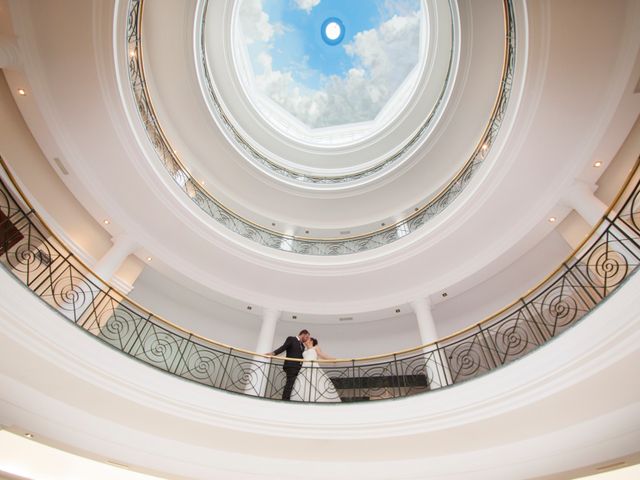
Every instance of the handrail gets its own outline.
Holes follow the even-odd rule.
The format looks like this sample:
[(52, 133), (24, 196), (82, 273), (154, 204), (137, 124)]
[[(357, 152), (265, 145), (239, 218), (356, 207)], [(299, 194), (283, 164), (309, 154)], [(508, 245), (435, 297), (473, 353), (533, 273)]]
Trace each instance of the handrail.
[[(333, 374), (332, 383), (359, 394), (377, 389), (392, 397), (403, 396), (456, 383), (474, 375), (478, 369), (487, 371), (509, 362), (550, 339), (581, 318), (619, 287), (636, 269), (640, 261), (640, 156), (619, 192), (600, 221), (572, 254), (553, 272), (515, 301), (487, 318), (434, 342), (391, 353), (359, 358), (319, 360), (302, 367), (302, 372), (328, 371)], [(273, 398), (282, 391), (284, 379), (280, 370), (273, 367), (287, 361), (300, 363), (301, 359), (275, 358), (208, 339), (154, 314), (108, 284), (63, 245), (62, 241), (35, 210), (2, 158), (0, 163), (19, 199), (15, 198), (10, 188), (0, 179), (0, 262), (37, 295), (78, 325), (135, 358), (142, 358), (133, 350), (140, 349), (143, 361), (186, 378), (191, 377), (176, 370), (177, 365), (184, 366), (187, 350), (196, 348), (198, 356), (218, 356), (218, 363), (225, 359), (224, 373), (225, 385), (192, 379), (238, 393)], [(55, 292), (62, 275), (69, 276), (62, 292)], [(130, 327), (135, 331), (132, 337), (123, 337), (121, 329)], [(551, 298), (545, 298), (560, 285), (566, 290)], [(170, 358), (166, 356), (166, 350), (180, 345)], [(327, 398), (303, 398), (303, 400), (321, 402)], [(114, 329), (115, 337), (108, 337), (110, 327)], [(332, 385), (326, 384), (326, 389), (334, 394)], [(243, 383), (253, 378), (250, 388)], [(237, 379), (228, 385), (231, 376)], [(147, 350), (145, 342), (152, 343)]]

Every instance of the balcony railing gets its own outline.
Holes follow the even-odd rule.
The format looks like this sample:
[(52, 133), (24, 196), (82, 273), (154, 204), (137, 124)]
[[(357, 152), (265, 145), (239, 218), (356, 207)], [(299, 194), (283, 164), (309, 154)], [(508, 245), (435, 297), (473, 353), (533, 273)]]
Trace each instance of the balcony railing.
[[(640, 259), (640, 169), (637, 163), (606, 215), (579, 248), (555, 271), (529, 292), (489, 318), (434, 343), (394, 353), (365, 358), (319, 361), (302, 365), (294, 387), (293, 398), (305, 402), (377, 400), (407, 396), (459, 383), (482, 375), (522, 357), (575, 324), (620, 287), (637, 269)], [(5, 175), (0, 180), (0, 263), (39, 298), (67, 319), (105, 343), (140, 361), (174, 375), (221, 390), (270, 399), (281, 398), (286, 379), (282, 358), (272, 358), (210, 340), (188, 331), (148, 311), (100, 279), (57, 238), (23, 195), (0, 158)]]

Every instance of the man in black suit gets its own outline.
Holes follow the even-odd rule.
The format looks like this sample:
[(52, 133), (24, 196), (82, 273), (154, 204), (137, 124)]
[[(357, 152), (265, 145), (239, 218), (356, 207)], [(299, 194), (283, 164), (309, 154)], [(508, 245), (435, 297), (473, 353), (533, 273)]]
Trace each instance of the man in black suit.
[[(285, 340), (284, 344), (272, 352), (267, 355), (275, 356), (286, 350), (286, 357), (303, 359), (304, 343), (309, 340), (310, 334), (305, 328), (296, 336), (290, 336)], [(286, 383), (283, 391), (282, 400), (290, 400), (291, 395), (294, 384), (302, 366), (302, 362), (284, 360), (283, 369), (286, 375)]]

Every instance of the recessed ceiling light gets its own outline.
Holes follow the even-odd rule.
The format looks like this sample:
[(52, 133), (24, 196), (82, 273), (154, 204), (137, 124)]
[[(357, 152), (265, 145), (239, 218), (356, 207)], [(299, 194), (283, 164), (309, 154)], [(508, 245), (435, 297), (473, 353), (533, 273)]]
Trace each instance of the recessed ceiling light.
[(555, 223), (557, 220), (557, 218), (552, 216), (553, 217), (549, 217), (548, 220), (551, 223)]
[(276, 225), (275, 221), (274, 223), (273, 221), (271, 225), (275, 227)]
[(309, 234), (311, 232), (309, 230), (305, 230), (305, 234)]
[(593, 167), (598, 168), (602, 166), (603, 164), (603, 162), (601, 161), (596, 161), (595, 163), (594, 161)]
[(17, 90), (17, 93), (21, 96), (26, 96), (26, 91), (23, 89), (21, 88)]
[(297, 319), (297, 317), (298, 316), (294, 315), (293, 314), (292, 319)]
[(205, 180), (201, 180), (200, 183), (203, 187), (205, 184)]
[(325, 28), (325, 33), (328, 39), (334, 41), (340, 36), (342, 30), (340, 26), (337, 22), (333, 21), (333, 22), (328, 23), (326, 27)]
[(151, 258), (150, 256), (146, 258), (147, 262), (151, 262), (152, 260), (152, 256)]
[(394, 311), (397, 313), (400, 313), (401, 310), (398, 308)]
[(30, 439), (34, 438), (34, 435), (30, 433), (25, 433), (24, 435), (25, 437)]
[(419, 212), (419, 208), (417, 206), (414, 210), (417, 212), (418, 210)]
[(106, 219), (104, 219), (103, 222), (105, 225), (109, 225), (111, 223), (110, 220)]
[(386, 224), (387, 223), (381, 223), (381, 225), (383, 228)]
[(334, 46), (338, 44), (343, 40), (345, 32), (344, 24), (340, 19), (335, 17), (331, 17), (326, 19), (323, 23), (321, 27), (321, 36), (324, 42), (330, 46)]
[(442, 297), (447, 297), (448, 295), (448, 293), (447, 292), (443, 292), (442, 295)]
[(252, 310), (252, 306), (247, 306), (247, 310)]

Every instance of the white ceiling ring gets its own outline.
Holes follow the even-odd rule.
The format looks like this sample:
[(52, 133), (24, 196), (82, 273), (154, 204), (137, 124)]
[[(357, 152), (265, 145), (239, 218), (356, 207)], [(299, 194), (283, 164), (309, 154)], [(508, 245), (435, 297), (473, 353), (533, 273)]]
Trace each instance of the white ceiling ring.
[(132, 0), (129, 4), (127, 36), (129, 78), (139, 113), (156, 153), (176, 183), (199, 207), (215, 220), (236, 233), (261, 245), (287, 252), (309, 255), (331, 256), (358, 253), (386, 245), (415, 231), (450, 205), (469, 182), (488, 154), (498, 134), (506, 109), (511, 91), (515, 65), (515, 25), (511, 0), (504, 0), (504, 21), (506, 29), (504, 51), (505, 55), (499, 91), (490, 120), (472, 155), (445, 188), (413, 209), (410, 215), (390, 225), (381, 224), (383, 228), (356, 236), (337, 238), (315, 238), (283, 234), (248, 220), (221, 203), (202, 186), (191, 174), (188, 168), (183, 165), (168, 140), (157, 117), (145, 82), (140, 27), (141, 23), (140, 10), (143, 0)]
[[(285, 104), (293, 114), (274, 101), (284, 96), (275, 91), (268, 97), (261, 91), (284, 78), (292, 78), (295, 72), (270, 69), (267, 73), (256, 75), (255, 40), (248, 46), (242, 27), (245, 2), (240, 2), (226, 15), (220, 13), (225, 3), (205, 1), (198, 13), (203, 22), (195, 28), (199, 37), (197, 62), (203, 65), (198, 73), (205, 100), (220, 129), (226, 129), (228, 141), (239, 143), (237, 150), (249, 161), (282, 181), (299, 183), (307, 187), (322, 188), (362, 181), (368, 177), (382, 175), (411, 154), (432, 130), (450, 96), (459, 58), (460, 31), (457, 7), (447, 0), (414, 1), (421, 9), (406, 16), (396, 16), (374, 29), (359, 33), (358, 48), (365, 48), (371, 33), (377, 38), (401, 17), (414, 27), (415, 45), (404, 45), (405, 49), (413, 47), (414, 58), (409, 54), (405, 66), (399, 64), (398, 69), (406, 71), (413, 64), (403, 81), (394, 78), (387, 83), (396, 86), (395, 92), (388, 92), (378, 100), (378, 113), (372, 118), (374, 101), (354, 102), (355, 106), (336, 114), (322, 105), (347, 103), (343, 97), (353, 96), (354, 83), (358, 83), (358, 90), (377, 89), (371, 71), (358, 63), (343, 76), (335, 76), (308, 93), (293, 95), (305, 88), (295, 80), (288, 86), (294, 98)], [(311, 55), (322, 55), (328, 52), (355, 50), (355, 40), (338, 50), (327, 49), (317, 52), (313, 42), (304, 38)], [(260, 52), (262, 62), (270, 58), (280, 64), (278, 53), (263, 47)], [(327, 125), (321, 124), (323, 111), (333, 117)], [(230, 48), (219, 47), (230, 36)], [(316, 122), (324, 128), (311, 128), (307, 122)], [(357, 122), (342, 119), (346, 117), (359, 118)], [(226, 119), (233, 124), (230, 130), (226, 123)], [(219, 111), (224, 112), (225, 119), (220, 118)], [(316, 115), (306, 113), (310, 108)]]

